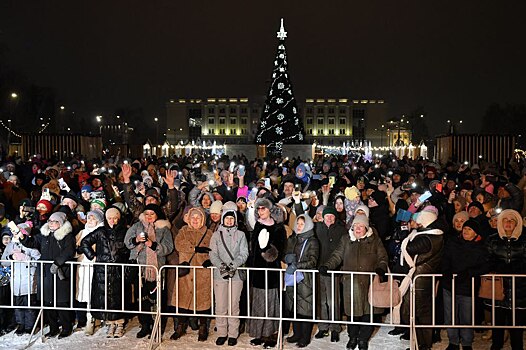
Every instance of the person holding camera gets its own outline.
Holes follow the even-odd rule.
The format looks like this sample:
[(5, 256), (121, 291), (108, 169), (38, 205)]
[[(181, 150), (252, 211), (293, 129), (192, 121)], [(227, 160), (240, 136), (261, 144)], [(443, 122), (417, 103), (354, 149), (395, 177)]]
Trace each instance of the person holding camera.
[[(215, 267), (214, 272), (214, 293), (216, 306), (215, 310), (217, 315), (223, 315), (238, 316), (240, 311), (240, 298), (243, 287), (243, 278), (246, 278), (246, 271), (241, 271), (241, 275), (237, 268), (243, 265), (248, 257), (248, 245), (245, 234), (237, 228), (237, 215), (236, 211), (230, 210), (223, 213), (221, 223), (212, 236), (210, 243), (210, 260)], [(239, 334), (239, 328), (240, 320), (236, 318), (216, 317), (216, 324), (218, 337), (216, 341), (216, 345), (222, 345), (228, 340), (228, 346), (235, 346), (237, 343), (237, 338)]]
[[(136, 223), (128, 229), (124, 241), (126, 245), (131, 251), (130, 256), (130, 260), (142, 265), (149, 265), (146, 267), (142, 268), (142, 300), (140, 301), (142, 306), (141, 311), (150, 311), (155, 303), (157, 273), (158, 269), (164, 265), (166, 261), (166, 256), (170, 254), (174, 248), (174, 244), (170, 230), (171, 226), (168, 220), (166, 220), (163, 212), (160, 206), (155, 204), (149, 204), (144, 207), (143, 212)], [(143, 338), (151, 334), (153, 323), (152, 315), (144, 314), (139, 314), (139, 321), (141, 325), (141, 330), (137, 333), (137, 338)]]
[[(45, 306), (54, 307), (66, 307), (70, 306), (71, 283), (70, 279), (71, 273), (71, 266), (65, 263), (73, 260), (76, 252), (75, 236), (71, 233), (74, 231), (64, 212), (55, 212), (49, 218), (48, 222), (41, 227), (39, 235), (27, 236), (24, 235), (19, 239), (23, 246), (39, 250), (41, 254), (41, 260), (54, 262), (51, 264), (44, 264), (43, 269), (43, 276), (40, 276), (43, 296), (43, 302)], [(72, 332), (74, 317), (74, 313), (67, 310), (48, 309), (45, 313), (50, 330), (45, 336), (49, 338), (57, 336), (60, 338), (68, 337)], [(62, 331), (59, 330), (61, 325)]]

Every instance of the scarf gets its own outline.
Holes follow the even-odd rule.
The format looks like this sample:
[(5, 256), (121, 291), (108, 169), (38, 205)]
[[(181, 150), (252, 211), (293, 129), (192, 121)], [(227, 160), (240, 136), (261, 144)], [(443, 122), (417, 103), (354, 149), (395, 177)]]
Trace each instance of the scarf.
[[(147, 281), (152, 282), (156, 281), (157, 275), (156, 270), (157, 272), (158, 264), (157, 255), (155, 251), (147, 248), (144, 243), (137, 246), (138, 252), (145, 248), (146, 248), (146, 265), (151, 265), (144, 268), (144, 276)], [(141, 220), (143, 227), (148, 239), (153, 242), (157, 241), (156, 240), (155, 227), (155, 223), (148, 223), (144, 220)], [(156, 267), (154, 268), (150, 266)]]
[(259, 218), (258, 221), (259, 222), (264, 225), (266, 226), (270, 226), (274, 225), (275, 222), (274, 221), (270, 215), (267, 219), (263, 219)]

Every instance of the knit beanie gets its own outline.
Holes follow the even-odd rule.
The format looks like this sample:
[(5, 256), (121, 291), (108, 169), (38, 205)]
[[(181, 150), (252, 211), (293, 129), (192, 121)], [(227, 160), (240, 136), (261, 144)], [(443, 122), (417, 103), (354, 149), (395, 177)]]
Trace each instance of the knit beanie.
[(355, 216), (353, 221), (352, 224), (352, 228), (353, 228), (355, 224), (363, 224), (366, 228), (367, 231), (369, 228), (369, 218), (363, 215), (357, 215), (359, 216)]
[(96, 204), (100, 206), (103, 211), (105, 209), (107, 204), (106, 203), (105, 199), (101, 198), (96, 198), (98, 199), (93, 199), (89, 202), (92, 204)]
[(52, 211), (53, 210), (53, 206), (51, 202), (47, 200), (43, 199), (42, 199), (38, 201), (36, 205), (37, 206), (41, 204), (45, 206), (47, 210), (45, 211), (48, 213)]
[(472, 201), (469, 205), (468, 208), (468, 212), (471, 207), (476, 207), (482, 212), (480, 213), (484, 213), (484, 209), (483, 205), (479, 202), (475, 200), (476, 201)]
[(104, 222), (104, 214), (102, 210), (98, 209), (94, 209), (94, 210), (89, 211), (86, 216), (88, 219), (90, 215), (94, 216), (99, 223)]
[(470, 227), (478, 236), (480, 233), (480, 228), (481, 230), (480, 224), (477, 220), (473, 219), (469, 219), (463, 224), (463, 228), (466, 227)]
[(336, 207), (330, 206), (326, 206), (324, 210), (323, 211), (322, 216), (325, 217), (325, 215), (330, 214), (337, 216), (338, 213), (337, 212), (335, 208)]
[(360, 205), (355, 209), (354, 214), (355, 216), (359, 216), (357, 215), (356, 215), (359, 210), (360, 212), (360, 210), (364, 212), (366, 217), (368, 218), (369, 216), (370, 210), (368, 209), (370, 208), (365, 205)]
[(426, 206), (423, 210), (413, 215), (413, 220), (418, 224), (422, 225), (423, 228), (427, 227), (433, 222), (437, 220), (438, 216), (438, 210), (433, 206)]
[(154, 211), (156, 215), (158, 220), (161, 219), (165, 219), (165, 216), (160, 206), (152, 203), (145, 206), (143, 212), (147, 211), (148, 210)]
[(48, 221), (57, 221), (61, 227), (65, 222), (67, 217), (65, 213), (61, 212), (56, 212), (52, 214), (51, 214)]
[(210, 214), (221, 214), (222, 206), (223, 208), (223, 203), (220, 201), (214, 201), (210, 207)]

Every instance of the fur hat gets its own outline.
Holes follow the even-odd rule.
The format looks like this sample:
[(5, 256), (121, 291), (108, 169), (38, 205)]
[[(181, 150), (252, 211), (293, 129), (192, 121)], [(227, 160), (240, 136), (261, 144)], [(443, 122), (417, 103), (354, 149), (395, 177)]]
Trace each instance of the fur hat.
[(264, 207), (270, 210), (272, 209), (273, 205), (271, 201), (265, 198), (260, 198), (255, 201), (255, 206), (256, 210), (258, 207)]

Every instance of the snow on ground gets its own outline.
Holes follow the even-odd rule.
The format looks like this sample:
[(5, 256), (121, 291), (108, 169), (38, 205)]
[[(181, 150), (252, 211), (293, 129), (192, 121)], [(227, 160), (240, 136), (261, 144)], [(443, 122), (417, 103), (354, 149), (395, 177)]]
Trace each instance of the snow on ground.
[[(126, 333), (122, 339), (106, 339), (106, 328), (98, 329), (94, 336), (86, 336), (83, 331), (78, 331), (69, 337), (61, 340), (55, 338), (42, 342), (40, 337), (36, 338), (29, 349), (44, 350), (42, 349), (75, 350), (113, 349), (118, 350), (148, 349), (149, 339), (137, 339), (136, 334), (139, 330), (138, 320), (135, 318), (128, 324)], [(215, 344), (216, 337), (213, 332), (214, 322), (211, 326), (211, 333), (207, 342), (197, 342), (197, 331), (193, 331), (189, 328), (187, 334), (176, 342), (169, 339), (174, 329), (170, 319), (163, 337), (163, 341), (159, 349), (184, 349), (217, 350), (218, 348)], [(378, 329), (371, 339), (369, 349), (376, 350), (388, 349), (393, 350), (406, 350), (410, 342), (401, 340), (397, 337), (386, 334), (393, 327), (385, 326)], [(331, 343), (329, 338), (313, 339), (307, 349), (317, 350), (334, 349), (344, 349), (348, 339), (346, 331), (342, 331), (340, 343)], [(29, 341), (29, 335), (17, 336), (13, 332), (0, 338), (0, 349), (24, 349)], [(245, 333), (240, 336), (236, 349), (262, 349), (262, 347), (256, 347), (249, 345), (250, 337)], [(476, 333), (473, 349), (477, 350), (488, 349), (492, 343), (481, 339), (482, 333)], [(442, 330), (442, 342), (434, 345), (433, 349), (442, 350), (446, 348), (448, 344), (446, 331)], [(284, 349), (296, 349), (295, 345), (285, 343)], [(505, 350), (511, 349), (509, 342), (504, 346)], [(224, 348), (230, 348), (225, 343)], [(315, 334), (316, 328), (312, 333)]]

